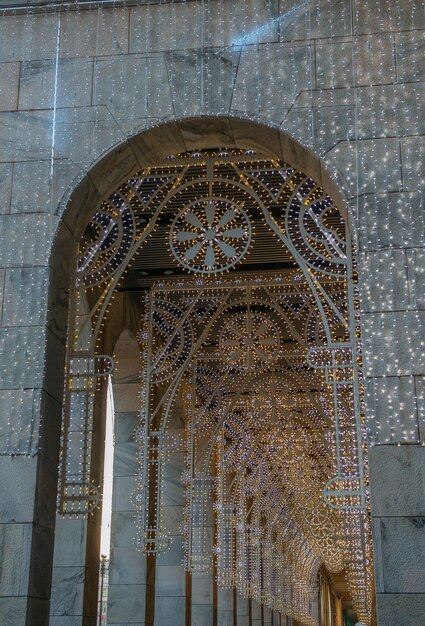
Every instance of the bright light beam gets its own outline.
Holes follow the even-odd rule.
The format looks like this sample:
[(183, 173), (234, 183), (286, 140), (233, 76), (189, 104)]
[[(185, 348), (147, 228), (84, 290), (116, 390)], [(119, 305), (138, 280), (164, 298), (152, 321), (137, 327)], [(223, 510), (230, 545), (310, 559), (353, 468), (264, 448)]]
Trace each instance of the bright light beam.
[(230, 47), (238, 47), (250, 44), (256, 43), (259, 36), (265, 33), (275, 25), (279, 24), (288, 18), (299, 10), (304, 7), (310, 2), (304, 1), (298, 5), (293, 7), (285, 13), (264, 24), (256, 29), (237, 39), (231, 43)]

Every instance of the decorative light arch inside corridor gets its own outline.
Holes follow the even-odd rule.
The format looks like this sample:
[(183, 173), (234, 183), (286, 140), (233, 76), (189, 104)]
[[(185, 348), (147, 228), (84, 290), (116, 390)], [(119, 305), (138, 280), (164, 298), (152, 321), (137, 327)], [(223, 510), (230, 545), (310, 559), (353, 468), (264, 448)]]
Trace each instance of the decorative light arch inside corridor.
[[(353, 602), (360, 620), (371, 623), (372, 565), (368, 509), (364, 427), (362, 414), (358, 308), (351, 239), (341, 212), (324, 189), (296, 167), (251, 149), (223, 148), (191, 151), (172, 155), (133, 174), (102, 201), (80, 241), (66, 390), (59, 506), (62, 515), (83, 515), (98, 505), (99, 491), (92, 479), (91, 433), (98, 378), (113, 371), (112, 356), (99, 354), (103, 329), (115, 290), (136, 270), (143, 276), (146, 262), (166, 265), (174, 275), (148, 285), (140, 333), (143, 385), (137, 439), (139, 443), (139, 488), (134, 495), (138, 510), (137, 544), (145, 552), (158, 555), (169, 543), (161, 499), (164, 468), (181, 445), (186, 451), (185, 567), (190, 571), (206, 571), (216, 564), (218, 583), (293, 616), (307, 625), (311, 622), (312, 582), (319, 564), (324, 563), (330, 571), (346, 570)], [(185, 419), (186, 439), (183, 443), (167, 426), (177, 398)], [(74, 437), (80, 437), (81, 453), (77, 462), (69, 457)]]

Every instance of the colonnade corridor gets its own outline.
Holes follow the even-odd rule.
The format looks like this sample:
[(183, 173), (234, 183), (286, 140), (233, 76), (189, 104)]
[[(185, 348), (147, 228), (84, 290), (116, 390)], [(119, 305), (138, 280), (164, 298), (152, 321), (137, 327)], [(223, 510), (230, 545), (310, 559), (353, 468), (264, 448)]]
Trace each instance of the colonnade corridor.
[[(172, 155), (135, 173), (100, 202), (80, 240), (70, 332), (51, 610), (51, 619), (63, 614), (64, 590), (79, 600), (67, 606), (67, 615), (84, 615), (84, 624), (162, 626), (350, 626), (358, 623), (374, 626), (373, 569), (368, 493), (368, 471), (364, 424), (357, 278), (347, 215), (313, 178), (283, 160), (272, 159), (248, 147), (193, 150)], [(114, 418), (113, 476), (110, 556), (99, 559), (103, 477), (107, 380), (112, 381)], [(84, 579), (72, 575), (71, 568), (83, 568)]]

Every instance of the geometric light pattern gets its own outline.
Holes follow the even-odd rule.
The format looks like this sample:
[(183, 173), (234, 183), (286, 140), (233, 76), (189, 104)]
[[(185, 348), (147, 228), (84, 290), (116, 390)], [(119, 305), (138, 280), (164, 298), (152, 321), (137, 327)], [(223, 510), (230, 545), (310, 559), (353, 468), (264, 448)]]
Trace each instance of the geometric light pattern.
[[(104, 372), (96, 370), (102, 329), (114, 291), (131, 263), (137, 263), (154, 243), (170, 251), (173, 268), (196, 275), (156, 282), (147, 293), (140, 337), (143, 385), (140, 401), (139, 454), (139, 487), (134, 499), (138, 510), (138, 542), (141, 549), (157, 555), (170, 544), (162, 513), (164, 469), (180, 443), (166, 427), (176, 397), (183, 394), (186, 431), (186, 511), (182, 521), (186, 543), (185, 567), (192, 572), (208, 571), (215, 561), (218, 583), (250, 596), (307, 624), (311, 623), (312, 584), (321, 562), (331, 571), (345, 569), (357, 615), (367, 625), (371, 620), (372, 564), (367, 492), (364, 419), (360, 402), (361, 384), (358, 307), (350, 239), (340, 212), (323, 189), (306, 175), (290, 166), (244, 150), (207, 150), (177, 156), (131, 177), (103, 202), (81, 240), (76, 289), (77, 305), (66, 389), (59, 511), (68, 515), (88, 513), (96, 499), (91, 476), (91, 430), (99, 378)], [(272, 256), (281, 268), (272, 272), (247, 271), (249, 258), (270, 260)], [(80, 440), (80, 459), (70, 453), (77, 436)]]

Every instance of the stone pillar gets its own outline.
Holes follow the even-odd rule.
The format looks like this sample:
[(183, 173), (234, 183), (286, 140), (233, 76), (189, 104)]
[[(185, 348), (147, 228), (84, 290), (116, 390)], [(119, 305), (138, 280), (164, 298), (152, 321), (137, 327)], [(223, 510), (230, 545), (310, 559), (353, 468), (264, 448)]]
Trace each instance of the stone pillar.
[[(34, 221), (29, 223), (27, 232), (18, 216), (2, 216), (0, 226), (0, 264), (6, 268), (0, 270), (2, 307), (0, 317), (0, 352), (2, 356), (0, 372), (0, 624), (11, 626), (47, 624), (49, 619), (49, 602), (51, 587), (62, 398), (65, 345), (63, 327), (54, 324), (55, 306), (53, 302), (46, 321), (47, 283), (49, 278), (62, 286), (67, 280), (56, 276), (55, 269), (47, 267), (47, 260), (39, 260), (36, 267), (18, 267), (23, 263), (28, 266), (35, 262), (25, 256), (34, 245), (46, 251), (42, 258), (47, 257), (50, 244), (43, 230), (38, 232)], [(10, 259), (5, 262), (4, 249), (6, 243), (11, 246)], [(43, 355), (45, 348), (50, 351), (50, 358), (44, 363)], [(24, 245), (24, 237), (30, 234), (28, 243)], [(66, 307), (65, 288), (62, 306)], [(71, 253), (67, 262), (74, 263)], [(4, 217), (11, 218), (5, 223)]]
[(275, 626), (280, 626), (280, 614), (277, 610), (273, 610), (273, 618), (272, 625)]
[(233, 618), (235, 609), (234, 604), (234, 588), (217, 588), (217, 626), (233, 626)]
[(250, 626), (250, 613), (249, 598), (242, 597), (238, 592), (237, 597), (236, 605), (237, 613), (237, 626)]
[(251, 626), (262, 626), (262, 608), (260, 603), (253, 599), (251, 599)]
[(417, 445), (387, 446), (373, 446), (369, 452), (369, 461), (371, 484), (371, 502), (374, 548), (378, 626), (416, 626), (423, 623), (425, 611), (425, 478), (425, 447)]
[(263, 606), (263, 626), (272, 626), (272, 612), (270, 608), (269, 607)]
[[(156, 557), (155, 610), (155, 626), (166, 626), (170, 624), (185, 624), (187, 619), (187, 597), (190, 593), (190, 578), (182, 566), (184, 558), (184, 538), (182, 532), (182, 522), (184, 514), (185, 500), (185, 487), (182, 477), (184, 470), (184, 451), (180, 449), (170, 453), (169, 459), (163, 467), (163, 492), (162, 500), (165, 531), (170, 534), (170, 547)], [(184, 422), (177, 397), (173, 409), (170, 413), (167, 432), (179, 435), (180, 442), (184, 442)]]
[(114, 451), (114, 467), (111, 533), (111, 547), (109, 581), (107, 624), (133, 623), (139, 626), (148, 626), (154, 622), (146, 600), (148, 593), (147, 585), (153, 586), (152, 560), (147, 558), (135, 548), (136, 526), (136, 511), (131, 495), (135, 491), (138, 466), (137, 457), (138, 445), (134, 438), (134, 433), (140, 421), (140, 372), (139, 351), (137, 343), (130, 333), (124, 332), (116, 344), (115, 353), (117, 363), (114, 375), (113, 391), (115, 412), (114, 421), (115, 442)]

